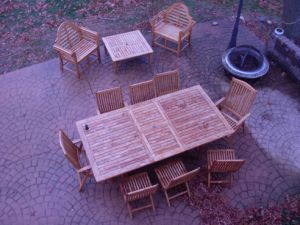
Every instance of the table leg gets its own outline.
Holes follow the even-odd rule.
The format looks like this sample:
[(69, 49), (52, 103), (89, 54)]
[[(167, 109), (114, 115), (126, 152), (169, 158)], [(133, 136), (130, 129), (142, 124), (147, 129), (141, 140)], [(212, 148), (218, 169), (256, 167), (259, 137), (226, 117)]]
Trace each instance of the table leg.
[(148, 64), (152, 64), (152, 53), (150, 54), (148, 54)]
[(108, 52), (106, 47), (104, 45), (105, 56), (107, 56)]
[(117, 73), (118, 67), (118, 66), (117, 62), (112, 62), (113, 66), (113, 69), (115, 73)]

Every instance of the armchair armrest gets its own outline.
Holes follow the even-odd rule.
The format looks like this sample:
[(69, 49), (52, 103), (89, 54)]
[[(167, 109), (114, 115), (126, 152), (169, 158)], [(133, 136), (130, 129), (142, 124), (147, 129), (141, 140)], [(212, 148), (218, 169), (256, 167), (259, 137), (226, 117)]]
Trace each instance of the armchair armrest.
[(181, 31), (180, 32), (182, 36), (191, 31), (193, 27), (196, 23), (193, 19), (188, 26), (184, 29)]
[(71, 141), (73, 142), (71, 143), (76, 144), (81, 144), (81, 140), (79, 139), (75, 139)]
[(53, 46), (55, 50), (62, 53), (63, 54), (67, 55), (71, 57), (74, 57), (75, 56), (75, 52), (74, 52), (71, 50), (69, 50), (60, 46), (56, 44), (53, 45)]
[(153, 30), (157, 25), (158, 24), (163, 20), (166, 10), (164, 10), (160, 12), (149, 20), (150, 24)]
[(100, 37), (99, 33), (91, 30), (87, 28), (80, 26), (79, 28), (84, 38), (94, 42), (99, 46), (100, 41)]
[(238, 122), (236, 127), (239, 128), (245, 121), (250, 115), (250, 113), (247, 114), (241, 118)]
[(225, 99), (225, 97), (223, 97), (214, 104), (218, 107), (222, 104)]
[(78, 170), (76, 171), (80, 173), (83, 172), (87, 171), (91, 169), (91, 166), (89, 165), (87, 166), (85, 166)]

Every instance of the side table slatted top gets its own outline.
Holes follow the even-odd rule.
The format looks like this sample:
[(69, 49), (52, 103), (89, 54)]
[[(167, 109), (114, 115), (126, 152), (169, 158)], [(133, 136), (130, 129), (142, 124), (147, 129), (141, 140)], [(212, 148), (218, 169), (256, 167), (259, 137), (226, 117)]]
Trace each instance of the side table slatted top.
[[(167, 158), (199, 146), (213, 141), (231, 134), (234, 132), (230, 125), (201, 87), (196, 86), (165, 95), (143, 102), (110, 112), (85, 119), (76, 123), (78, 130), (92, 168), (96, 181), (99, 182), (131, 171)], [(86, 123), (89, 127), (89, 130), (85, 130)]]
[(106, 37), (103, 37), (102, 39), (107, 50), (113, 62), (121, 61), (123, 60), (154, 53), (152, 49), (140, 31), (141, 30), (135, 30), (137, 31), (126, 32), (128, 33), (123, 33)]

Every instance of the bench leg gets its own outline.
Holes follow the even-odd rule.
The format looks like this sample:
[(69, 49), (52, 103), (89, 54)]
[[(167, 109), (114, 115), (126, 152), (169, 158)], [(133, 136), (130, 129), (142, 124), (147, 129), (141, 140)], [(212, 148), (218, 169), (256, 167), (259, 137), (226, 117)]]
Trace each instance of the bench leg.
[(80, 79), (80, 74), (79, 67), (78, 63), (75, 64), (76, 70), (76, 74), (77, 72), (78, 79)]
[(64, 69), (63, 68), (63, 59), (61, 55), (59, 54), (60, 68), (60, 69), (62, 73)]

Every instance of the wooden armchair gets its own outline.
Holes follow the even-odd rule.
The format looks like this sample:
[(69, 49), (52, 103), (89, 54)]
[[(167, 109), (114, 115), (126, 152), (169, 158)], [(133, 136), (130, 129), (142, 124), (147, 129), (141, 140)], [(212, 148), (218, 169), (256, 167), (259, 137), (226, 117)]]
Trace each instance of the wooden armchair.
[(242, 124), (243, 126), (245, 121), (250, 115), (250, 110), (255, 100), (256, 96), (256, 90), (247, 83), (243, 81), (233, 78), (231, 82), (231, 85), (229, 90), (225, 97), (224, 97), (217, 102), (216, 105), (219, 108), (226, 119), (235, 131), (239, 129)]
[[(182, 3), (175, 3), (165, 10), (162, 11), (157, 15), (150, 19), (150, 23), (152, 30), (152, 46), (157, 45), (177, 53), (177, 56), (179, 56), (181, 51), (184, 50), (187, 46), (191, 46), (191, 39), (192, 29), (196, 22), (192, 18), (186, 5)], [(167, 40), (177, 44), (177, 49), (172, 48), (167, 46)], [(159, 43), (159, 39), (164, 39), (164, 44)]]
[(96, 99), (98, 108), (97, 109), (97, 113), (100, 114), (122, 108), (125, 106), (123, 99), (122, 89), (119, 87), (110, 89), (100, 91), (96, 93)]
[[(123, 195), (124, 200), (127, 206), (130, 217), (132, 218), (132, 213), (147, 208), (152, 208), (154, 212), (155, 210), (155, 206), (153, 200), (153, 193), (154, 195), (158, 188), (158, 184), (154, 185), (151, 184), (150, 179), (147, 173), (145, 172), (143, 173), (137, 174), (129, 177), (123, 178), (123, 180), (120, 185), (120, 189)], [(130, 203), (144, 198), (149, 198), (150, 202), (149, 204), (142, 206), (134, 208), (132, 206)]]
[(129, 92), (131, 104), (135, 104), (144, 101), (149, 100), (156, 97), (155, 92), (154, 83), (152, 80), (148, 80), (150, 81), (147, 81), (135, 84), (129, 86)]
[[(207, 154), (208, 162), (208, 188), (210, 188), (212, 183), (228, 183), (230, 187), (231, 186), (233, 181), (233, 173), (238, 171), (243, 164), (244, 164), (245, 160), (239, 159), (239, 160), (235, 158), (235, 154), (233, 149), (225, 149), (223, 150), (209, 150)], [(225, 179), (225, 180), (220, 179), (212, 180), (212, 173), (229, 173), (229, 179)]]
[(57, 52), (59, 57), (60, 63), (60, 68), (62, 72), (65, 64), (70, 63), (75, 65), (75, 71), (68, 69), (72, 72), (76, 73), (79, 79), (80, 79), (79, 63), (85, 59), (89, 60), (88, 56), (94, 53), (96, 53), (99, 63), (101, 63), (100, 53), (99, 49), (100, 37), (98, 33), (77, 25), (71, 22), (63, 22), (59, 27), (57, 33), (57, 37), (55, 41), (54, 48)]
[[(188, 181), (192, 179), (199, 172), (200, 168), (195, 169), (189, 172), (187, 172), (186, 168), (181, 160), (174, 160), (176, 161), (172, 161), (167, 164), (155, 169), (155, 172), (162, 186), (167, 202), (167, 203), (170, 208), (170, 200), (171, 200), (182, 195), (187, 194), (190, 198), (190, 192), (188, 184)], [(185, 186), (184, 190), (178, 193), (171, 196), (169, 196), (168, 190), (176, 187), (181, 185)]]
[(156, 96), (159, 96), (167, 94), (180, 90), (180, 82), (179, 73), (178, 69), (175, 70), (157, 74), (154, 77), (154, 84), (155, 88)]
[[(82, 150), (82, 145), (81, 141), (73, 141), (73, 143), (61, 129), (59, 132), (59, 139), (60, 145), (65, 156), (69, 161), (75, 169), (77, 173), (79, 182), (79, 191), (82, 191), (85, 183), (88, 177), (92, 175), (92, 173), (90, 165), (82, 166), (80, 162), (80, 156), (82, 153), (85, 157), (85, 161), (88, 162), (88, 160), (83, 149)], [(79, 143), (80, 143), (79, 147), (75, 145)]]

